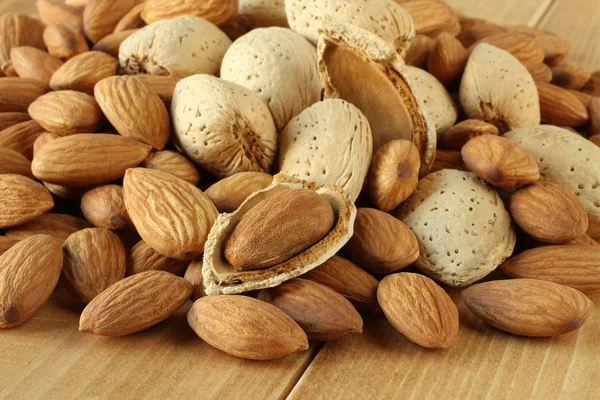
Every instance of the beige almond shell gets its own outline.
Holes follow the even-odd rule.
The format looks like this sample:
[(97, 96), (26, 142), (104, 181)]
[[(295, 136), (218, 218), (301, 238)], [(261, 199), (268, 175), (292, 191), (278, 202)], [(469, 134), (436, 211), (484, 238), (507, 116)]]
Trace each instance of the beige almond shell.
[(221, 78), (238, 84), (254, 92), (267, 103), (276, 125), (278, 131), (284, 128), (290, 120), (311, 105), (320, 100), (321, 96), (321, 84), (318, 73), (316, 52), (315, 48), (300, 35), (286, 28), (271, 27), (254, 30), (236, 40), (226, 53), (221, 68)]
[(517, 128), (522, 127), (539, 125), (541, 116), (538, 92), (534, 81), (530, 73), (514, 56), (503, 50), (485, 43), (481, 43), (474, 48), (467, 62), (460, 86), (459, 95), (462, 108), (468, 118), (483, 120), (498, 127), (501, 133)]
[(588, 234), (596, 240), (600, 240), (600, 148), (590, 141), (565, 129), (549, 125), (531, 127), (516, 129), (507, 133), (505, 137), (521, 146), (531, 154), (537, 162), (540, 169), (541, 179), (561, 184), (573, 192), (588, 214), (589, 223)]
[(273, 164), (277, 147), (277, 134), (274, 122), (267, 105), (256, 94), (241, 86), (209, 75), (195, 75), (178, 81), (171, 106), (175, 142), (185, 155), (197, 164), (205, 168), (216, 176), (221, 178), (245, 171), (257, 171), (268, 172)]
[[(318, 47), (318, 63), (326, 98), (341, 98), (357, 106), (367, 116), (373, 135), (373, 152), (391, 140), (402, 139), (412, 141), (416, 146), (421, 157), (420, 177), (426, 175), (434, 161), (437, 136), (434, 125), (426, 112), (424, 103), (414, 84), (408, 79), (404, 61), (396, 51), (383, 40), (372, 33), (356, 27), (349, 27), (330, 22), (322, 24), (321, 35)], [(358, 86), (353, 82), (362, 82)]]
[(476, 282), (491, 272), (507, 258), (511, 256), (516, 240), (515, 232), (509, 215), (499, 194), (491, 187), (480, 180), (473, 173), (454, 170), (441, 170), (427, 176), (420, 181), (414, 193), (394, 214), (409, 226), (417, 237), (420, 247), (420, 255), (415, 264), (420, 270), (433, 278), (450, 286), (461, 287)]
[(270, 27), (274, 26), (285, 27), (289, 27), (285, 7), (285, 0), (240, 0), (238, 14), (238, 18), (244, 21), (245, 25), (249, 28)]
[(348, 102), (338, 99), (329, 99), (314, 104), (292, 120), (285, 128), (280, 135), (279, 171), (287, 175), (314, 182), (319, 185), (334, 185), (342, 188), (352, 201), (356, 200), (362, 189), (365, 178), (369, 168), (372, 154), (372, 137), (368, 121), (360, 110)]
[(134, 33), (122, 42), (119, 52), (119, 61), (122, 68), (129, 74), (136, 74), (145, 73), (183, 78), (195, 74), (216, 74), (219, 70), (222, 59), (227, 49), (231, 44), (231, 40), (216, 26), (203, 18), (192, 16), (184, 16), (171, 19), (162, 20), (147, 26)]
[(425, 110), (434, 124), (438, 136), (453, 127), (458, 117), (458, 111), (454, 101), (442, 83), (434, 76), (428, 72), (422, 69), (410, 66), (406, 66), (406, 76), (413, 84), (417, 89), (423, 101)]
[(285, 0), (285, 6), (289, 24), (291, 28), (304, 36), (316, 46), (319, 39), (319, 30), (324, 20), (329, 20), (342, 25), (351, 25), (365, 30), (380, 37), (402, 56), (406, 54), (415, 35), (415, 28), (412, 18), (409, 13), (394, 0), (370, 0), (366, 1), (344, 0)]
[[(253, 194), (233, 213), (220, 214), (212, 227), (206, 244), (203, 262), (203, 277), (207, 295), (224, 294), (233, 294), (276, 286), (288, 280), (301, 275), (320, 265), (337, 253), (352, 236), (356, 209), (354, 205), (344, 194), (340, 188), (328, 185), (319, 188), (313, 183), (291, 178), (283, 174), (279, 174), (274, 177), (274, 183), (266, 188)], [(332, 229), (324, 238), (305, 251), (284, 262), (264, 270), (236, 272), (223, 256), (223, 246), (243, 216), (253, 207), (261, 201), (285, 190), (305, 188), (314, 190), (329, 202), (334, 212), (335, 221)]]

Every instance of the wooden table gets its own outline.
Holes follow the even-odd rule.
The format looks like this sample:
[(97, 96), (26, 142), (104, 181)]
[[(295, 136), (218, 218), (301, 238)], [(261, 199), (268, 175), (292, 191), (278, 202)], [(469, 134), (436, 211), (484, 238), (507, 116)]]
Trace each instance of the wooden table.
[[(365, 333), (344, 340), (323, 345), (312, 344), (309, 351), (272, 362), (255, 362), (233, 358), (203, 343), (187, 325), (185, 314), (189, 305), (164, 322), (149, 330), (123, 338), (107, 338), (78, 333), (78, 312), (63, 306), (58, 294), (31, 320), (20, 327), (0, 332), (0, 397), (8, 399), (129, 399), (152, 398), (203, 399), (208, 398), (252, 400), (278, 398), (303, 399), (447, 399), (600, 399), (600, 309), (596, 312), (580, 331), (551, 339), (528, 339), (509, 335), (487, 327), (466, 310), (456, 293), (452, 293), (460, 309), (461, 329), (455, 345), (449, 351), (431, 351), (422, 349), (408, 342), (381, 317), (365, 318)], [(541, 27), (558, 34), (572, 44), (572, 50), (568, 60), (591, 70), (600, 68), (600, 7), (597, 0), (447, 0), (458, 11), (504, 24), (524, 24)], [(11, 11), (34, 12), (33, 0), (0, 0), (0, 13)], [(600, 294), (591, 298), (600, 305)]]

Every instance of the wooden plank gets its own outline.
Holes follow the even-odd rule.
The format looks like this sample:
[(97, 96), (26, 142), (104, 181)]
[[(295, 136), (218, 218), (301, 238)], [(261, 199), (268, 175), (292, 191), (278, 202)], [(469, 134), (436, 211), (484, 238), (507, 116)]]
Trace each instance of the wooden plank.
[(445, 0), (451, 7), (459, 13), (471, 17), (482, 18), (497, 23), (509, 25), (525, 25), (534, 26), (539, 20), (546, 10), (551, 4), (553, 0), (500, 0), (492, 1), (470, 0)]

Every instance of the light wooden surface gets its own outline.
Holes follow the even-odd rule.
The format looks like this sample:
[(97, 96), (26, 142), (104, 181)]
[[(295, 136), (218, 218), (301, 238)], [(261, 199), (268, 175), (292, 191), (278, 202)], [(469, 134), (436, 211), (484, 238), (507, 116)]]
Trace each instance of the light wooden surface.
[[(466, 310), (456, 293), (452, 293), (460, 309), (461, 329), (456, 343), (449, 351), (428, 351), (411, 344), (380, 316), (365, 318), (365, 333), (342, 341), (325, 344), (319, 349), (314, 343), (309, 351), (272, 362), (257, 362), (241, 360), (225, 355), (202, 342), (187, 325), (185, 313), (189, 304), (168, 320), (149, 330), (123, 338), (105, 338), (77, 332), (78, 313), (60, 303), (60, 295), (55, 295), (39, 314), (21, 327), (0, 332), (0, 399), (152, 399), (156, 398), (207, 399), (345, 399), (596, 399), (600, 398), (600, 307), (580, 331), (552, 339), (528, 339), (509, 335), (487, 327)], [(505, 24), (521, 24), (536, 25), (560, 35), (572, 44), (572, 53), (567, 60), (592, 70), (600, 69), (600, 5), (597, 0), (446, 0), (459, 12)], [(34, 12), (33, 0), (0, 0), (0, 12)], [(600, 305), (600, 294), (591, 298)]]

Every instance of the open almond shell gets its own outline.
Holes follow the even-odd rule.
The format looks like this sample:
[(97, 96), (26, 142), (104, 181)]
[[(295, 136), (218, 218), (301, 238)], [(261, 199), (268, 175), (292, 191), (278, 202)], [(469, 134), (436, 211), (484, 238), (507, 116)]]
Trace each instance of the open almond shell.
[(434, 124), (425, 110), (423, 101), (416, 87), (406, 76), (406, 68), (403, 59), (388, 43), (376, 35), (355, 26), (345, 25), (330, 21), (323, 21), (320, 30), (320, 38), (318, 46), (318, 63), (326, 98), (340, 98), (357, 106), (367, 117), (372, 128), (374, 152), (380, 147), (391, 140), (402, 139), (413, 141), (419, 151), (421, 158), (420, 176), (426, 176), (434, 162), (437, 136)]
[[(328, 185), (320, 187), (313, 183), (299, 180), (279, 173), (270, 186), (249, 196), (235, 212), (220, 214), (211, 229), (205, 248), (202, 272), (206, 295), (229, 294), (234, 294), (276, 286), (288, 280), (301, 275), (322, 264), (337, 253), (352, 236), (356, 209), (353, 203), (346, 196), (341, 188)], [(314, 190), (329, 202), (333, 210), (335, 219), (333, 227), (324, 238), (306, 250), (286, 261), (266, 269), (251, 271), (235, 271), (225, 258), (223, 254), (223, 247), (226, 241), (242, 218), (247, 212), (261, 201), (285, 190), (295, 190), (304, 188)]]

